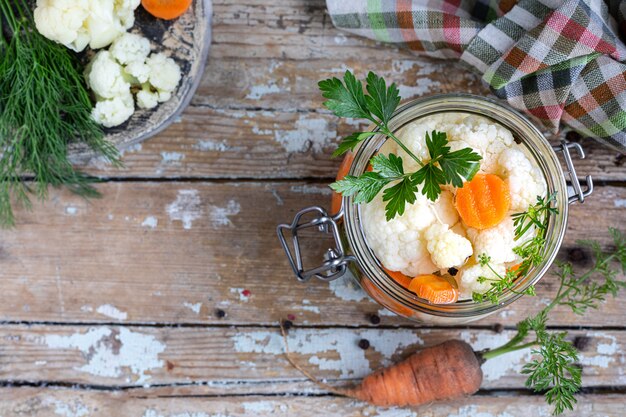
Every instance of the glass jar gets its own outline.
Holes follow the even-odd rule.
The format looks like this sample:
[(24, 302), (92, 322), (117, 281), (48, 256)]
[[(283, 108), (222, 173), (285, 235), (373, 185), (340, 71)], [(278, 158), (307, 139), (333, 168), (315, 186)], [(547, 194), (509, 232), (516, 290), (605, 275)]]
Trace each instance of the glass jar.
[[(521, 297), (521, 293), (530, 286), (535, 284), (545, 275), (556, 256), (566, 231), (568, 215), (568, 203), (581, 202), (594, 190), (591, 176), (586, 176), (586, 187), (583, 191), (572, 161), (570, 150), (575, 150), (580, 158), (584, 158), (584, 152), (580, 144), (563, 141), (559, 145), (551, 146), (544, 136), (528, 119), (518, 112), (493, 100), (468, 94), (449, 94), (433, 96), (413, 101), (398, 109), (389, 124), (392, 131), (396, 132), (409, 123), (436, 113), (459, 112), (483, 116), (509, 129), (517, 142), (525, 146), (545, 176), (548, 194), (556, 193), (556, 206), (560, 212), (549, 217), (542, 262), (531, 269), (528, 274), (516, 280), (514, 291), (506, 290), (495, 304), (488, 300), (481, 302), (464, 300), (451, 304), (431, 304), (404, 288), (388, 275), (368, 245), (361, 222), (361, 207), (353, 202), (353, 197), (345, 196), (341, 198), (341, 207), (332, 215), (320, 207), (310, 207), (298, 212), (292, 223), (278, 225), (278, 234), (294, 272), (300, 281), (307, 281), (314, 276), (325, 281), (337, 279), (350, 271), (362, 288), (376, 301), (394, 313), (416, 321), (432, 324), (461, 324), (480, 319), (501, 309)], [(315, 228), (322, 232), (331, 234), (334, 239), (334, 247), (328, 249), (321, 264), (311, 269), (304, 269), (298, 233), (309, 228)], [(347, 174), (358, 176), (365, 172), (371, 158), (388, 139), (383, 135), (377, 134), (367, 139), (356, 149)], [(567, 167), (566, 173), (562, 169), (557, 154), (561, 152)], [(287, 242), (286, 234), (291, 236), (292, 248)], [(567, 174), (570, 186), (566, 180)]]

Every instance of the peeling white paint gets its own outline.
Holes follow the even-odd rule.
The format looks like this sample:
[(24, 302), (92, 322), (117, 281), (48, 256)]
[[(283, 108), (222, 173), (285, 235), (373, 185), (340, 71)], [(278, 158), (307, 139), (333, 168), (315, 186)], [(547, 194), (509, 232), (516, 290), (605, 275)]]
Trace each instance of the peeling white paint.
[(202, 412), (185, 412), (173, 414), (170, 413), (166, 414), (162, 414), (154, 409), (147, 409), (141, 417), (230, 417), (232, 416), (221, 414), (222, 413), (208, 415), (210, 414)]
[(131, 153), (138, 152), (142, 150), (142, 143), (136, 143), (136, 144), (129, 146), (126, 148), (120, 151), (120, 156), (124, 156), (127, 153)]
[[(487, 361), (482, 365), (484, 379), (488, 381), (495, 381), (510, 373), (520, 373), (524, 363), (528, 362), (531, 358), (530, 348), (527, 348), (498, 356)], [(479, 333), (467, 331), (460, 332), (460, 339), (470, 344), (475, 351), (478, 351), (489, 348), (496, 348), (506, 343), (510, 340), (511, 334), (507, 332), (498, 334), (494, 333)]]
[(227, 152), (225, 151), (235, 150), (235, 148), (229, 146), (225, 140), (221, 141), (222, 142), (211, 140), (201, 140), (196, 144), (192, 146), (195, 149), (202, 151), (210, 151)]
[(185, 155), (179, 152), (161, 152), (162, 162), (167, 164), (169, 163), (173, 163), (178, 162), (184, 159)]
[(252, 133), (256, 134), (257, 135), (271, 135), (274, 131), (270, 129), (261, 129), (257, 126), (256, 125), (252, 127)]
[(148, 228), (155, 229), (158, 225), (158, 219), (154, 216), (149, 216), (145, 218), (141, 224), (142, 227), (146, 227)]
[(47, 361), (37, 361), (33, 363), (37, 366), (43, 366), (47, 364)]
[(337, 297), (345, 301), (361, 301), (369, 298), (368, 296), (354, 280), (351, 273), (347, 273), (346, 275), (329, 283), (329, 288), (333, 293)]
[(614, 206), (618, 208), (626, 208), (626, 199), (618, 199), (614, 200)]
[(305, 305), (301, 306), (295, 306), (295, 309), (297, 309), (305, 311), (309, 311), (314, 313), (319, 314), (321, 313), (319, 307), (317, 306), (308, 306)]
[(319, 153), (332, 144), (337, 137), (336, 128), (330, 127), (326, 119), (318, 117), (299, 116), (301, 117), (296, 121), (294, 130), (276, 130), (274, 133), (275, 140), (282, 145), (285, 150), (290, 153), (305, 152), (311, 150), (315, 153)]
[(198, 191), (194, 189), (187, 189), (183, 190), (179, 190), (175, 201), (166, 206), (166, 211), (171, 221), (181, 221), (184, 229), (190, 229), (194, 220), (200, 219), (203, 213), (201, 206), (201, 200)]
[(45, 398), (42, 403), (46, 406), (50, 406), (54, 407), (54, 413), (59, 416), (68, 417), (84, 417), (90, 414), (91, 410), (87, 407), (79, 400), (73, 400), (73, 402), (69, 403), (64, 402), (57, 399), (51, 398)]
[(87, 312), (85, 313), (92, 312), (93, 312), (93, 307), (90, 305), (84, 305), (79, 309), (83, 312)]
[(72, 216), (76, 215), (78, 211), (77, 207), (71, 206), (67, 206), (65, 209), (65, 213)]
[(413, 411), (409, 409), (404, 409), (395, 407), (389, 408), (375, 407), (377, 408), (372, 407), (364, 409), (363, 415), (367, 417), (418, 417), (418, 415)]
[(86, 363), (82, 366), (73, 368), (81, 372), (100, 377), (117, 378), (128, 372), (134, 376), (137, 383), (144, 383), (150, 379), (149, 371), (163, 367), (163, 362), (157, 357), (165, 350), (166, 346), (151, 335), (135, 332), (123, 327), (112, 329), (108, 327), (92, 327), (85, 333), (75, 333), (68, 336), (56, 335), (47, 335), (43, 337), (42, 343), (51, 349), (77, 349), (82, 353)]
[(230, 200), (225, 207), (221, 207), (213, 205), (210, 206), (210, 210), (209, 214), (212, 225), (214, 229), (226, 226), (232, 226), (232, 221), (231, 223), (230, 217), (239, 214), (241, 208), (238, 202)]
[(243, 408), (247, 415), (251, 415), (257, 416), (262, 415), (262, 413), (274, 414), (276, 403), (269, 401), (256, 401), (252, 402), (246, 402), (242, 403)]
[(303, 185), (294, 185), (290, 187), (291, 191), (295, 193), (308, 194), (313, 194), (328, 195), (328, 196), (332, 195), (332, 191), (329, 187), (325, 186)]
[(378, 310), (377, 315), (382, 317), (386, 316), (387, 317), (396, 317), (397, 315), (393, 312), (385, 308), (381, 308), (383, 309)]
[(195, 313), (199, 315), (202, 304), (202, 302), (194, 303), (184, 302), (183, 305), (187, 308), (193, 311)]
[[(383, 359), (383, 366), (389, 364), (391, 358), (399, 349), (415, 345), (423, 345), (423, 341), (414, 331), (408, 330), (395, 331), (392, 336), (385, 330), (364, 330), (357, 332), (345, 329), (310, 330), (302, 329), (292, 330), (288, 333), (289, 345), (292, 352), (311, 355), (309, 362), (324, 370), (338, 371), (342, 377), (359, 378), (369, 374), (372, 370), (363, 350), (357, 346), (359, 339), (364, 338), (370, 342), (370, 348), (380, 353)], [(278, 332), (257, 331), (251, 332), (239, 333), (232, 337), (234, 351), (245, 353), (261, 353), (275, 355), (282, 355), (285, 351), (282, 337)], [(330, 357), (320, 357), (324, 354)]]
[(494, 414), (487, 412), (482, 412), (478, 411), (478, 407), (474, 405), (470, 405), (468, 406), (463, 406), (459, 408), (456, 414), (449, 414), (449, 417), (516, 417), (506, 412)]
[(604, 368), (608, 368), (611, 363), (615, 361), (615, 355), (620, 351), (620, 347), (615, 336), (600, 332), (590, 332), (585, 336), (595, 339), (603, 339), (609, 342), (597, 342), (596, 349), (597, 356), (587, 352), (583, 352), (580, 356), (580, 363), (584, 365)]
[(248, 296), (244, 295), (245, 288), (230, 288), (230, 293), (233, 294), (238, 294), (239, 298), (240, 301), (244, 302), (248, 302), (250, 297), (248, 294)]
[(126, 320), (128, 316), (126, 312), (121, 311), (114, 306), (110, 304), (105, 304), (99, 306), (96, 310), (96, 312), (102, 315), (121, 321)]
[[(267, 94), (278, 93), (282, 91), (280, 87), (276, 83), (273, 79), (271, 82), (266, 85), (262, 84), (252, 86), (249, 91), (245, 98), (248, 99), (257, 100), (261, 98)], [(284, 90), (289, 91), (289, 87)]]
[(436, 90), (440, 89), (441, 83), (438, 81), (433, 80), (429, 78), (419, 78), (416, 80), (416, 84), (411, 86), (402, 84), (398, 86), (399, 93), (402, 98), (407, 99), (414, 97), (418, 97)]

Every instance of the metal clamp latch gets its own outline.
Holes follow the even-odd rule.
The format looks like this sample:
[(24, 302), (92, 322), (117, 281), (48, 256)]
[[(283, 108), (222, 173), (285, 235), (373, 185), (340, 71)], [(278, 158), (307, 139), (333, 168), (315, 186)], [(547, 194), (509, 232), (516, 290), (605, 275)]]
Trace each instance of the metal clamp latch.
[[(337, 221), (341, 217), (341, 213), (333, 217), (329, 216), (327, 212), (322, 207), (314, 206), (299, 211), (290, 225), (286, 224), (280, 224), (277, 228), (278, 237), (286, 253), (293, 270), (300, 282), (305, 282), (314, 276), (325, 281), (331, 281), (340, 277), (346, 272), (348, 263), (356, 259), (352, 256), (346, 255), (342, 244)], [(304, 269), (298, 234), (300, 230), (315, 227), (320, 231), (324, 233), (332, 233), (335, 243), (335, 247), (327, 250), (324, 256), (324, 262), (319, 266), (311, 269), (305, 270)], [(293, 245), (293, 254), (288, 245), (285, 234), (285, 231), (290, 231)], [(308, 221), (303, 221), (302, 218), (309, 213), (314, 213), (315, 217)]]
[(587, 175), (585, 178), (586, 186), (585, 190), (582, 189), (580, 181), (578, 178), (573, 162), (570, 151), (572, 148), (576, 150), (580, 159), (585, 159), (585, 154), (583, 148), (579, 143), (568, 142), (564, 140), (561, 140), (561, 144), (552, 147), (555, 152), (562, 152), (568, 171), (567, 173), (569, 177), (574, 193), (568, 196), (568, 203), (571, 204), (576, 201), (583, 203), (585, 198), (589, 196), (593, 191), (593, 182), (591, 176)]

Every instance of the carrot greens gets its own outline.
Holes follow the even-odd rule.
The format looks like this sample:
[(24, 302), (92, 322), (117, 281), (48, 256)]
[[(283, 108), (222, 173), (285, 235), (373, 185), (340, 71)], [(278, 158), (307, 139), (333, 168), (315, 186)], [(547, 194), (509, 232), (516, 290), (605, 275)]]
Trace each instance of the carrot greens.
[(626, 287), (626, 282), (617, 279), (619, 273), (626, 273), (626, 236), (616, 229), (608, 229), (614, 242), (611, 248), (605, 249), (596, 241), (579, 241), (578, 243), (591, 249), (594, 255), (594, 263), (589, 270), (582, 274), (576, 274), (571, 263), (558, 263), (556, 275), (559, 279), (559, 287), (555, 296), (550, 303), (535, 315), (527, 318), (517, 324), (517, 333), (508, 343), (498, 348), (479, 352), (483, 359), (487, 360), (502, 354), (525, 348), (532, 347), (531, 353), (536, 357), (522, 367), (522, 373), (527, 375), (526, 386), (536, 391), (544, 392), (547, 403), (554, 405), (554, 414), (559, 414), (568, 409), (572, 410), (577, 398), (573, 395), (581, 389), (581, 370), (577, 363), (579, 359), (576, 349), (567, 338), (567, 332), (552, 332), (547, 330), (548, 314), (552, 309), (559, 306), (569, 308), (577, 315), (582, 315), (589, 309), (596, 309), (609, 295), (616, 296), (619, 290)]

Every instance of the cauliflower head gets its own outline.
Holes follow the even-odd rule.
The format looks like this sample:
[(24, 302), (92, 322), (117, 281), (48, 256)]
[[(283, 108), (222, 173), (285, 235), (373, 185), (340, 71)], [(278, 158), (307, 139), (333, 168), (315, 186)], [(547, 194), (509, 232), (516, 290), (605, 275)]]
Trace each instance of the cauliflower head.
[(148, 39), (139, 35), (130, 33), (126, 33), (114, 40), (109, 49), (109, 51), (113, 58), (123, 65), (126, 65), (135, 62), (144, 62), (150, 53), (150, 43)]
[(131, 117), (135, 109), (132, 95), (129, 90), (126, 94), (121, 95), (108, 99), (98, 101), (92, 111), (92, 118), (100, 124), (106, 127), (112, 127), (117, 126), (123, 123)]
[(171, 92), (176, 88), (181, 78), (181, 73), (180, 68), (173, 59), (161, 53), (152, 54), (146, 59), (146, 64), (150, 69), (149, 83), (158, 91)]
[(100, 51), (95, 55), (86, 68), (85, 72), (85, 76), (88, 86), (95, 94), (97, 98), (109, 99), (129, 93), (131, 85), (125, 78), (123, 72), (123, 68), (113, 57), (109, 51)]
[(98, 49), (107, 46), (124, 33), (134, 24), (134, 10), (140, 5), (140, 0), (38, 0), (34, 12), (34, 18), (37, 29), (42, 35), (71, 49), (78, 52), (84, 50), (88, 44), (92, 49)]
[(363, 222), (364, 229), (368, 244), (382, 264), (388, 269), (401, 272), (406, 275), (411, 276), (432, 272), (438, 269), (432, 261), (422, 236), (424, 230), (436, 221), (430, 202), (423, 195), (418, 195), (415, 203), (407, 206), (403, 215), (396, 217), (388, 222), (385, 216), (385, 204), (382, 200), (382, 192), (371, 202), (362, 206)]
[(524, 152), (517, 147), (512, 147), (506, 149), (500, 153), (498, 160), (499, 167), (503, 175), (506, 179), (509, 187), (511, 202), (510, 210), (515, 211), (525, 211), (530, 205), (535, 204), (537, 196), (545, 196), (547, 189), (545, 179), (540, 169), (532, 164)]
[(467, 234), (474, 247), (474, 256), (477, 262), (479, 256), (482, 254), (489, 256), (493, 263), (500, 264), (515, 261), (516, 257), (512, 249), (518, 244), (515, 241), (514, 223), (511, 217), (507, 216), (504, 220), (494, 227), (482, 230), (471, 228), (467, 228)]
[[(503, 277), (507, 269), (501, 264), (490, 264), (493, 271), (487, 265), (483, 266), (476, 264), (462, 269), (455, 277), (459, 286), (459, 294), (460, 298), (472, 298), (472, 292), (483, 293), (490, 289), (491, 285), (489, 280), (495, 280), (499, 279), (496, 273)], [(479, 282), (479, 277), (484, 277), (488, 280), (484, 282)]]
[(468, 239), (453, 232), (447, 225), (435, 223), (430, 226), (424, 233), (424, 237), (427, 242), (427, 249), (431, 256), (432, 261), (438, 268), (443, 269), (459, 266), (465, 263), (466, 259), (472, 255), (472, 245)]

